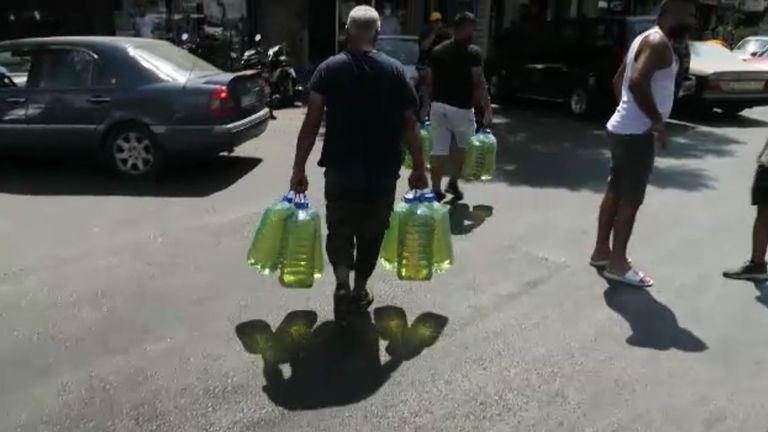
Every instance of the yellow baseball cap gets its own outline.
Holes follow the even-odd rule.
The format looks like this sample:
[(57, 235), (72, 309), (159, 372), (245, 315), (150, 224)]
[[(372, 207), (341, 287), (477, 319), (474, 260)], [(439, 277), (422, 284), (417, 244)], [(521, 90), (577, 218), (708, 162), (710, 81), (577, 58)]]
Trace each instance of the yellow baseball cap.
[(441, 13), (436, 11), (435, 11), (431, 13), (429, 19), (430, 22), (438, 21), (442, 21), (443, 18)]

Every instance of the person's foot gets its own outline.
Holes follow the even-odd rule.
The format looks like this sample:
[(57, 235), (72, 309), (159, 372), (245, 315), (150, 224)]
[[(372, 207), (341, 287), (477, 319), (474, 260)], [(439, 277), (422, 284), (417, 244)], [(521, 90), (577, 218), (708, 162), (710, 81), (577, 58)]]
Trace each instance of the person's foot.
[(768, 266), (765, 262), (759, 263), (751, 260), (736, 268), (730, 269), (723, 272), (723, 276), (728, 279), (745, 280), (768, 280)]
[(442, 203), (447, 197), (447, 196), (443, 191), (439, 190), (433, 190), (433, 192), (435, 195), (436, 199), (438, 203)]
[(590, 258), (590, 265), (597, 267), (606, 267), (610, 261), (611, 255), (611, 251), (610, 247), (596, 247), (592, 254)]
[(459, 189), (458, 180), (453, 179), (448, 182), (448, 184), (446, 188), (446, 192), (454, 196), (454, 201), (461, 201), (464, 199), (464, 195), (460, 188)]
[(374, 298), (372, 294), (368, 289), (364, 288), (355, 288), (352, 292), (351, 296), (354, 302), (363, 310), (367, 310), (371, 306), (374, 301)]
[(351, 287), (347, 284), (337, 284), (334, 294), (334, 314), (336, 321), (341, 322), (346, 318), (352, 308), (353, 300)]

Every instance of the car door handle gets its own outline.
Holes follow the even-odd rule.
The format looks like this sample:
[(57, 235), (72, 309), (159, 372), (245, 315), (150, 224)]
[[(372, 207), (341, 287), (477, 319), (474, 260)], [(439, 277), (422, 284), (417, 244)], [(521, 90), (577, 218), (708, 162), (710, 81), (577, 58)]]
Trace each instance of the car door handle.
[(93, 104), (105, 104), (111, 102), (111, 98), (107, 97), (97, 96), (93, 96), (88, 99), (88, 103), (89, 102)]
[(7, 103), (11, 103), (18, 104), (26, 102), (26, 98), (20, 97), (10, 97), (5, 99), (5, 100)]

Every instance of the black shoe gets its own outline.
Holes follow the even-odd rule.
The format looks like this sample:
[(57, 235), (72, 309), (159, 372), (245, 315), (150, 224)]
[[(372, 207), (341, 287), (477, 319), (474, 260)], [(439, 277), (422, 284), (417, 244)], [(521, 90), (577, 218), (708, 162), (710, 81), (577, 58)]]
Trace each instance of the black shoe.
[(433, 192), (435, 196), (438, 203), (442, 203), (447, 197), (447, 196), (443, 191), (437, 190), (433, 190)]
[(374, 301), (374, 297), (371, 292), (366, 289), (355, 289), (352, 293), (352, 298), (353, 300), (361, 310), (367, 310), (372, 305)]
[(464, 200), (464, 194), (460, 189), (458, 185), (458, 181), (454, 180), (450, 180), (446, 188), (446, 192), (454, 196), (454, 201), (458, 202)]
[(355, 302), (352, 296), (352, 292), (350, 286), (347, 284), (337, 284), (334, 294), (334, 317), (337, 322), (341, 322), (345, 321), (347, 316), (354, 308), (353, 306)]
[(741, 280), (768, 280), (768, 266), (766, 262), (758, 263), (753, 261), (749, 261), (737, 268), (724, 271), (723, 275), (725, 278)]

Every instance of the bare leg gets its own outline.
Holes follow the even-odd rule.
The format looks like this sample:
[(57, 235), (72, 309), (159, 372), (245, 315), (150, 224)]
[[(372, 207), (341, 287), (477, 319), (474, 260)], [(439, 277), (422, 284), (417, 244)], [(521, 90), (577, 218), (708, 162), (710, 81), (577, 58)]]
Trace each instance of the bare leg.
[(446, 156), (440, 156), (432, 155), (431, 160), (431, 172), (432, 190), (442, 192), (442, 181)]
[(631, 268), (627, 258), (627, 248), (633, 229), (637, 212), (638, 212), (640, 205), (635, 203), (619, 202), (617, 208), (616, 216), (613, 229), (613, 247), (610, 261), (607, 269), (611, 274), (623, 275)]
[(598, 219), (598, 227), (595, 247), (591, 259), (593, 261), (602, 261), (609, 260), (611, 256), (610, 238), (614, 227), (615, 220), (617, 215), (618, 199), (615, 193), (609, 185), (606, 191), (600, 207)]
[(451, 148), (450, 155), (452, 166), (453, 171), (451, 172), (450, 181), (453, 183), (457, 183), (461, 175), (463, 168), (465, 156), (465, 150), (459, 147)]
[(768, 248), (768, 206), (758, 206), (757, 215), (753, 226), (752, 245), (752, 262), (761, 263), (765, 262), (766, 251)]

